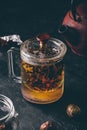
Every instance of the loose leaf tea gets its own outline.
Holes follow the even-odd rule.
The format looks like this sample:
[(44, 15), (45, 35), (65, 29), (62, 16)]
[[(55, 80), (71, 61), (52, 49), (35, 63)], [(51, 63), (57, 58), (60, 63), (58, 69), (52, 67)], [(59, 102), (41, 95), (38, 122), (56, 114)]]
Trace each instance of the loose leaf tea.
[(67, 107), (66, 112), (69, 117), (74, 117), (79, 115), (81, 111), (79, 107), (80, 106), (78, 106), (74, 104), (69, 104)]

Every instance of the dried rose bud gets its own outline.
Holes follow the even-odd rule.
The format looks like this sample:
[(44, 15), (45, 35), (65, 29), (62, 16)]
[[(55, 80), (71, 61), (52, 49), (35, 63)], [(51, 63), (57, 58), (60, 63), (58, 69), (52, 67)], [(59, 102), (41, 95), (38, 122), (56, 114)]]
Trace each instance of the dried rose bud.
[(49, 39), (50, 37), (50, 35), (46, 33), (42, 34), (41, 34), (36, 37), (37, 40), (40, 41), (44, 42), (45, 41)]
[(56, 122), (49, 120), (45, 122), (40, 126), (40, 130), (57, 130), (57, 126)]
[(69, 117), (79, 116), (77, 115), (79, 115), (81, 111), (79, 107), (80, 106), (78, 106), (74, 104), (69, 104), (67, 107), (66, 112)]
[(39, 41), (40, 45), (40, 50), (43, 46), (43, 44), (47, 44), (46, 43), (50, 37), (50, 35), (46, 33), (42, 34), (41, 34), (37, 36), (36, 37), (37, 41)]
[(5, 124), (0, 124), (0, 130), (4, 129), (5, 128)]

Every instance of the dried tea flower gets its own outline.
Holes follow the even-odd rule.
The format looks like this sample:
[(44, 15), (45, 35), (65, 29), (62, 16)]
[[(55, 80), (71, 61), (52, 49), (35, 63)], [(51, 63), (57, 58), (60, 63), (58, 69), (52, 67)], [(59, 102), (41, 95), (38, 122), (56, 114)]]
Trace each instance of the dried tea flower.
[(56, 122), (49, 120), (45, 122), (40, 126), (40, 130), (57, 130), (57, 126)]
[(74, 104), (69, 104), (67, 107), (66, 112), (69, 117), (79, 116), (77, 115), (79, 115), (81, 111), (79, 107), (80, 106), (78, 106)]

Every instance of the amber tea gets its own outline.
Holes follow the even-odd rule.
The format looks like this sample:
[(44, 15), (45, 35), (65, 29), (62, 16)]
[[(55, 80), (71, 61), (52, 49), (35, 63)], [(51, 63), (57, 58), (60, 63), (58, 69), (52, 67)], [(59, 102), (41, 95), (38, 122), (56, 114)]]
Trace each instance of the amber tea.
[(22, 77), (22, 93), (25, 99), (32, 101), (30, 102), (40, 103), (44, 103), (42, 104), (49, 103), (50, 103), (57, 100), (62, 96), (64, 89), (64, 72), (63, 61), (62, 61), (59, 63), (52, 64), (43, 66), (42, 64), (42, 66), (36, 65), (32, 65), (22, 60), (21, 69), (22, 75), (21, 73)]
[(22, 85), (21, 89), (22, 91), (23, 97), (27, 100), (34, 103), (40, 104), (44, 104), (51, 103), (55, 101), (56, 101), (62, 97), (64, 90), (64, 69), (63, 58), (66, 52), (66, 47), (64, 43), (59, 40), (54, 38), (50, 38), (50, 36), (46, 34), (42, 35), (40, 35), (35, 38), (31, 40), (26, 40), (23, 45), (22, 45), (20, 50), (21, 56), (21, 67)]

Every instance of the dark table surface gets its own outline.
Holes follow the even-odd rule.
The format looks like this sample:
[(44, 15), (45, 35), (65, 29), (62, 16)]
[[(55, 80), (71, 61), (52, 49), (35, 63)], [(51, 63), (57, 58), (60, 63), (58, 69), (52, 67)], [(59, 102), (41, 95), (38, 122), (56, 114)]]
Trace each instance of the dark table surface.
[[(10, 80), (8, 76), (8, 63), (7, 52), (2, 50), (0, 50), (0, 93), (5, 95), (7, 96), (13, 101), (15, 108), (19, 115), (18, 118), (19, 122), (19, 126), (18, 130), (39, 130), (41, 124), (46, 121), (49, 120), (54, 120), (58, 123), (61, 123), (65, 130), (86, 130), (87, 128), (87, 100), (87, 59), (78, 56), (72, 53), (72, 52), (69, 47), (68, 50), (64, 60), (65, 60), (65, 88), (64, 93), (61, 99), (58, 101), (54, 103), (45, 105), (41, 105), (35, 104), (28, 102), (22, 97), (21, 90), (21, 84), (18, 84), (13, 81)], [(22, 40), (24, 40), (30, 37), (30, 36), (34, 36), (38, 34), (38, 33), (42, 33), (46, 32), (51, 34), (51, 36), (58, 38), (59, 38), (57, 31), (57, 29), (65, 13), (69, 7), (69, 0), (65, 1), (63, 5), (64, 0), (61, 0), (61, 2), (55, 1), (55, 3), (52, 1), (46, 3), (48, 4), (44, 4), (44, 2), (37, 1), (39, 2), (30, 1), (32, 2), (26, 1), (19, 1), (21, 0), (13, 2), (10, 1), (6, 3), (2, 2), (0, 10), (1, 19), (0, 20), (0, 36), (10, 35), (14, 34), (18, 34), (20, 35)], [(72, 119), (68, 117), (66, 113), (66, 109), (67, 105), (72, 103), (77, 104), (81, 109), (81, 116), (77, 119)]]

